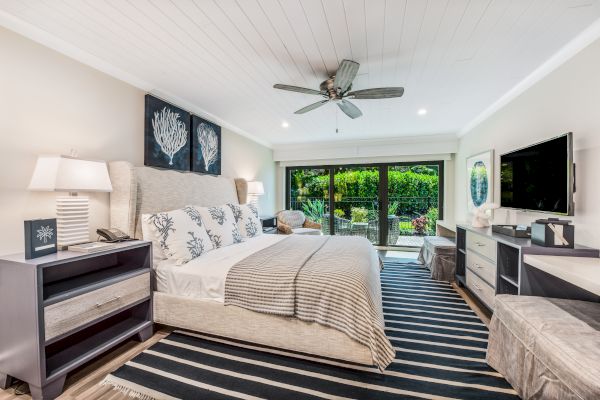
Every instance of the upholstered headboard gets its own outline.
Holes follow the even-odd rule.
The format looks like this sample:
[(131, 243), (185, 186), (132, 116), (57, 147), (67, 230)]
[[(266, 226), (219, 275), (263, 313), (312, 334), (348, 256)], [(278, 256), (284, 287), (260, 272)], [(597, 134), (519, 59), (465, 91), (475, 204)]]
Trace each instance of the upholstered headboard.
[(191, 173), (157, 169), (149, 167), (134, 167), (131, 163), (123, 161), (109, 162), (109, 170), (113, 191), (110, 196), (110, 221), (111, 227), (119, 229), (133, 237), (142, 238), (140, 219), (141, 214), (177, 209), (187, 205), (212, 206), (228, 203), (242, 204), (247, 202), (247, 182), (243, 179), (236, 179)]

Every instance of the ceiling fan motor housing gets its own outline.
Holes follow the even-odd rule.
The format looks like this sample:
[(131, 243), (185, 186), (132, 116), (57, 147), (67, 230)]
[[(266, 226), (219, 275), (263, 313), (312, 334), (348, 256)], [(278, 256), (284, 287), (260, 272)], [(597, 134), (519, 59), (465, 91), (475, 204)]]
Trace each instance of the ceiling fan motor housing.
[(327, 97), (331, 100), (339, 100), (343, 97), (343, 93), (341, 93), (341, 89), (334, 86), (334, 80), (335, 76), (332, 76), (331, 78), (324, 81), (320, 84), (320, 89), (321, 91), (326, 93), (326, 97)]

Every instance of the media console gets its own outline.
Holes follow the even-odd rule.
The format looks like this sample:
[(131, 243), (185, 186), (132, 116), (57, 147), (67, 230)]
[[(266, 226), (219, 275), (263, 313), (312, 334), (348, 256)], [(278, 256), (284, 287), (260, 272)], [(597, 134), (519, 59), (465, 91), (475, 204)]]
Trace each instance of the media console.
[[(531, 255), (598, 258), (600, 254), (600, 250), (578, 245), (574, 249), (544, 247), (532, 244), (530, 239), (512, 237), (492, 232), (491, 228), (475, 228), (468, 225), (459, 224), (456, 228), (456, 280), (458, 284), (464, 286), (482, 302), (489, 310), (493, 312), (494, 296), (498, 294), (530, 295), (539, 293), (540, 287), (554, 287), (563, 285), (560, 279), (556, 281), (551, 277), (538, 274), (533, 281), (530, 270), (524, 261), (524, 255)], [(568, 282), (564, 282), (565, 290), (569, 289)]]

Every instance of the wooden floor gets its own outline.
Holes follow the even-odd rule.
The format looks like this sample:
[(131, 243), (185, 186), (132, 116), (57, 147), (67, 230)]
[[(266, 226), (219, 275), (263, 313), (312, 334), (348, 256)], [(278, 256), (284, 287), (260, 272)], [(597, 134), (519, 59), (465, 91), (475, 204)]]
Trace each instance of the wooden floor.
[[(128, 361), (169, 334), (172, 329), (164, 327), (158, 327), (156, 332), (150, 339), (143, 343), (132, 340), (125, 343), (68, 375), (63, 393), (58, 399), (114, 400), (129, 400), (132, 399), (106, 386), (99, 386), (106, 375), (115, 370)], [(455, 288), (468, 304), (486, 324), (489, 324), (489, 316), (479, 305), (477, 301), (472, 298), (461, 288), (453, 284)], [(7, 390), (0, 390), (0, 400), (28, 400), (32, 398), (28, 395), (15, 395), (15, 384)], [(412, 257), (410, 253), (387, 251), (379, 253), (383, 256)]]
[[(131, 359), (169, 334), (171, 330), (163, 327), (159, 327), (154, 335), (150, 339), (143, 343), (131, 340), (116, 348), (68, 375), (65, 385), (65, 389), (63, 393), (58, 399), (115, 400), (131, 400), (131, 398), (120, 393), (106, 386), (100, 386), (99, 384), (107, 374), (117, 369), (126, 362)], [(0, 390), (0, 400), (28, 400), (32, 398), (28, 395), (15, 395), (15, 385), (5, 391)]]

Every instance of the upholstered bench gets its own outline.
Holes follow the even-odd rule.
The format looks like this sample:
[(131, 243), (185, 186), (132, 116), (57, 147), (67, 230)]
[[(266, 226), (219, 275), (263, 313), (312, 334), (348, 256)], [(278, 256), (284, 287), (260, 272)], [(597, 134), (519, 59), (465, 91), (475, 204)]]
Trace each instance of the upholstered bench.
[(491, 321), (487, 355), (487, 362), (505, 377), (523, 399), (600, 399), (600, 303), (527, 296), (499, 295), (495, 297), (494, 313)]
[(418, 259), (427, 268), (431, 271), (431, 278), (436, 280), (449, 281), (454, 281), (455, 271), (455, 267), (456, 247), (455, 242), (448, 238), (439, 236), (426, 236), (422, 247), (419, 254)]

